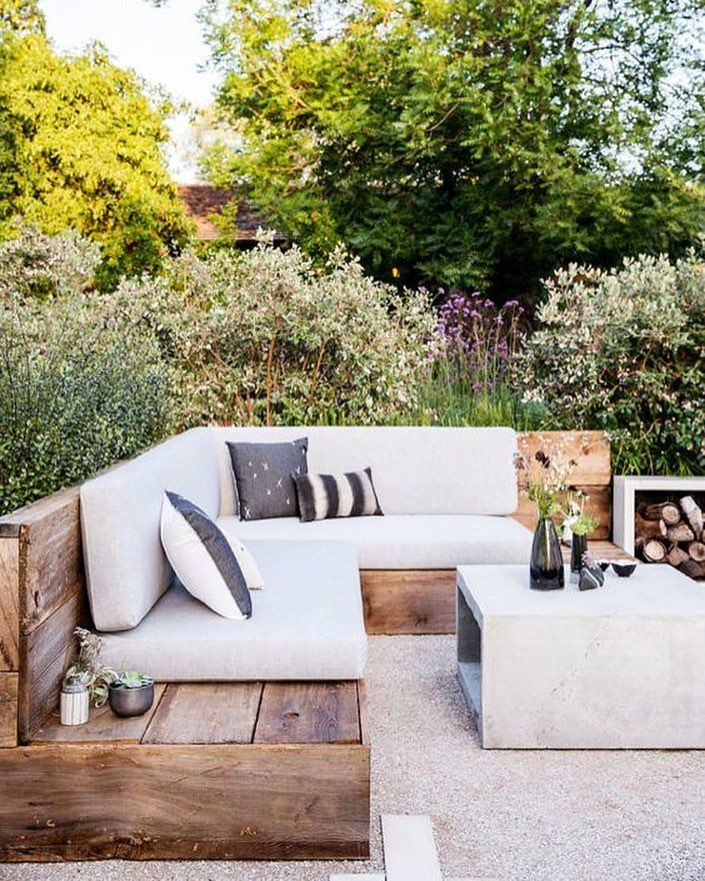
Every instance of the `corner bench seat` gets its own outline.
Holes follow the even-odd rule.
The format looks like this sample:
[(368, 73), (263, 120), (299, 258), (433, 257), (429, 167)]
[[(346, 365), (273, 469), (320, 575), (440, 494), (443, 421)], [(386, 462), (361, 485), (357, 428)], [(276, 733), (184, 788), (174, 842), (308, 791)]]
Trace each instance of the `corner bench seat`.
[(455, 569), (458, 564), (486, 563), (491, 564), (527, 563), (530, 555), (531, 533), (518, 522), (508, 517), (465, 514), (391, 514), (379, 517), (340, 518), (304, 523), (295, 518), (282, 518), (244, 522), (233, 516), (220, 517), (216, 522), (228, 539), (238, 538), (249, 545), (253, 539), (267, 538), (278, 542), (332, 540), (352, 543), (357, 550), (357, 564), (360, 569), (404, 570)]
[(355, 548), (348, 543), (329, 541), (260, 541), (247, 542), (262, 572), (266, 588), (252, 592), (253, 612), (251, 620), (229, 620), (216, 615), (192, 597), (177, 583), (169, 589), (137, 627), (126, 631), (100, 634), (104, 642), (102, 659), (115, 668), (146, 669), (155, 679), (165, 681), (350, 680), (363, 678), (366, 655), (366, 640)]

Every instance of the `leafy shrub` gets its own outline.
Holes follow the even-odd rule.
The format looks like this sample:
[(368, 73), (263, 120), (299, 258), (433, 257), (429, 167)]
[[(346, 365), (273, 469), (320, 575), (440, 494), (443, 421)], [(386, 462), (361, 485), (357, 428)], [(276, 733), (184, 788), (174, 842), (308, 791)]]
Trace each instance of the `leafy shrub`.
[(38, 303), (35, 299), (5, 298), (0, 301), (0, 513), (10, 511), (65, 486), (77, 483), (104, 467), (131, 455), (163, 436), (169, 424), (169, 378), (155, 345), (136, 328), (126, 328), (108, 317), (108, 310), (94, 296), (93, 303), (84, 297)]
[(34, 297), (38, 299), (79, 295), (93, 283), (96, 270), (100, 261), (100, 247), (71, 230), (51, 237), (32, 227), (25, 227), (18, 236), (0, 243), (0, 300), (15, 296), (22, 298)]
[(332, 254), (325, 269), (318, 269), (295, 247), (283, 253), (262, 243), (249, 252), (217, 251), (204, 260), (189, 252), (168, 262), (164, 276), (124, 280), (115, 295), (124, 314), (147, 323), (158, 340), (164, 356), (178, 370), (181, 408), (178, 419), (182, 427), (206, 422), (232, 422), (240, 424), (382, 422), (414, 408), (418, 389), (430, 372), (431, 356), (437, 343), (434, 315), (423, 291), (400, 297), (393, 288), (366, 277), (358, 263), (339, 250)]
[(705, 372), (705, 265), (692, 257), (673, 263), (665, 257), (642, 257), (625, 261), (621, 267), (607, 273), (590, 267), (572, 265), (546, 281), (546, 298), (538, 312), (539, 325), (528, 341), (516, 375), (527, 400), (543, 402), (547, 411), (547, 428), (605, 428), (612, 437), (615, 470), (619, 472), (688, 473), (705, 468), (705, 417), (703, 376)]

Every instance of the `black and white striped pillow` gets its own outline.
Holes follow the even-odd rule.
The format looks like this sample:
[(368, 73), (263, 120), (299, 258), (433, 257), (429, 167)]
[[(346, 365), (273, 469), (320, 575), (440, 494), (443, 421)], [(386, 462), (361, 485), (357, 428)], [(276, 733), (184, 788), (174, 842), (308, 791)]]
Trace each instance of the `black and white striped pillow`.
[(373, 483), (371, 471), (369, 467), (361, 471), (337, 475), (327, 474), (292, 474), (296, 489), (301, 522), (306, 522), (331, 518), (383, 515)]

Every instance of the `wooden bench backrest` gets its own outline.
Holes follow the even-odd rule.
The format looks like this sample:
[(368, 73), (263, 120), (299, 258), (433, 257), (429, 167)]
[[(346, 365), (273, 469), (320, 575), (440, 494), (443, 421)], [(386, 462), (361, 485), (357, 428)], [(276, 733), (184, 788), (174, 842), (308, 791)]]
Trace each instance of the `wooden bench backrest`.
[[(589, 495), (587, 511), (598, 520), (598, 527), (591, 536), (592, 539), (608, 539), (611, 533), (612, 511), (612, 476), (609, 438), (602, 431), (564, 432), (545, 432), (521, 432), (518, 437), (519, 450), (528, 458), (533, 458), (539, 449), (550, 454), (557, 453), (567, 460), (573, 459), (579, 464), (572, 477), (575, 487)], [(518, 510), (513, 517), (532, 530), (536, 523), (536, 508), (526, 497), (526, 493), (521, 490)]]
[(25, 743), (56, 704), (63, 672), (70, 661), (75, 647), (72, 635), (75, 627), (89, 622), (81, 546), (78, 488), (71, 488), (0, 519), (0, 681), (5, 683), (0, 693), (13, 696), (0, 705), (0, 744), (12, 746), (19, 740)]

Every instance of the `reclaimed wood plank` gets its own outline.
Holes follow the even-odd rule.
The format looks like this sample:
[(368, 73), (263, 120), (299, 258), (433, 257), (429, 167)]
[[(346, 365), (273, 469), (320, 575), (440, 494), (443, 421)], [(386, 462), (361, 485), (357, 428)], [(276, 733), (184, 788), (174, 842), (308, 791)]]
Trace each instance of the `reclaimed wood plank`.
[[(361, 579), (366, 616), (366, 629), (369, 634), (455, 633), (455, 589), (456, 569), (433, 571), (433, 577), (430, 582), (432, 595), (426, 603), (422, 595), (425, 571), (365, 570), (361, 571)], [(630, 556), (608, 539), (590, 537), (589, 550), (597, 558), (617, 559)], [(562, 545), (565, 561), (570, 562), (570, 549)], [(418, 616), (419, 603), (423, 604), (423, 620)]]
[(191, 683), (169, 684), (165, 694), (143, 737), (143, 742), (151, 744), (187, 744), (248, 743), (252, 742), (263, 685), (258, 682), (236, 683)]
[(51, 744), (0, 751), (0, 778), (3, 782), (3, 797), (0, 801), (0, 861), (39, 861), (104, 859), (361, 859), (369, 857), (369, 748), (364, 746), (318, 744), (281, 746), (224, 744), (206, 745), (59, 745)]
[(91, 708), (89, 721), (85, 725), (69, 726), (61, 725), (58, 710), (51, 713), (37, 730), (32, 740), (32, 744), (49, 743), (139, 743), (151, 720), (158, 706), (166, 687), (164, 684), (155, 684), (155, 698), (152, 708), (141, 717), (121, 718), (115, 715), (107, 704), (98, 709)]
[(254, 736), (254, 743), (360, 743), (360, 733), (358, 701), (356, 682), (343, 682), (265, 683)]
[(73, 595), (48, 618), (25, 637), (22, 655), (22, 675), (20, 685), (19, 716), (20, 739), (24, 742), (30, 741), (45, 719), (58, 706), (60, 686), (66, 669), (75, 656), (77, 649), (73, 633), (76, 626), (87, 626), (89, 621), (86, 592)]
[(0, 537), (0, 671), (17, 671), (19, 667), (19, 625), (20, 619), (19, 596), (20, 589), (19, 582), (20, 561), (19, 556), (19, 537)]
[(452, 633), (455, 629), (455, 569), (442, 570), (361, 570), (360, 575), (366, 629), (369, 634), (435, 634)]
[(382, 815), (382, 833), (387, 881), (443, 881), (433, 831), (429, 816)]
[(562, 459), (568, 460), (572, 459), (577, 462), (577, 467), (571, 478), (574, 484), (580, 486), (606, 486), (610, 484), (612, 472), (610, 442), (605, 432), (601, 431), (542, 431), (538, 432), (518, 432), (517, 439), (519, 451), (531, 460), (539, 449), (550, 454), (560, 455)]
[(16, 747), (18, 742), (18, 682), (19, 676), (17, 672), (1, 672), (0, 677), (0, 748), (7, 748)]
[(21, 526), (22, 562), (20, 587), (24, 595), (21, 601), (23, 630), (29, 633), (45, 621), (72, 596), (85, 591), (79, 508), (79, 488), (73, 488), (41, 501), (29, 508)]

